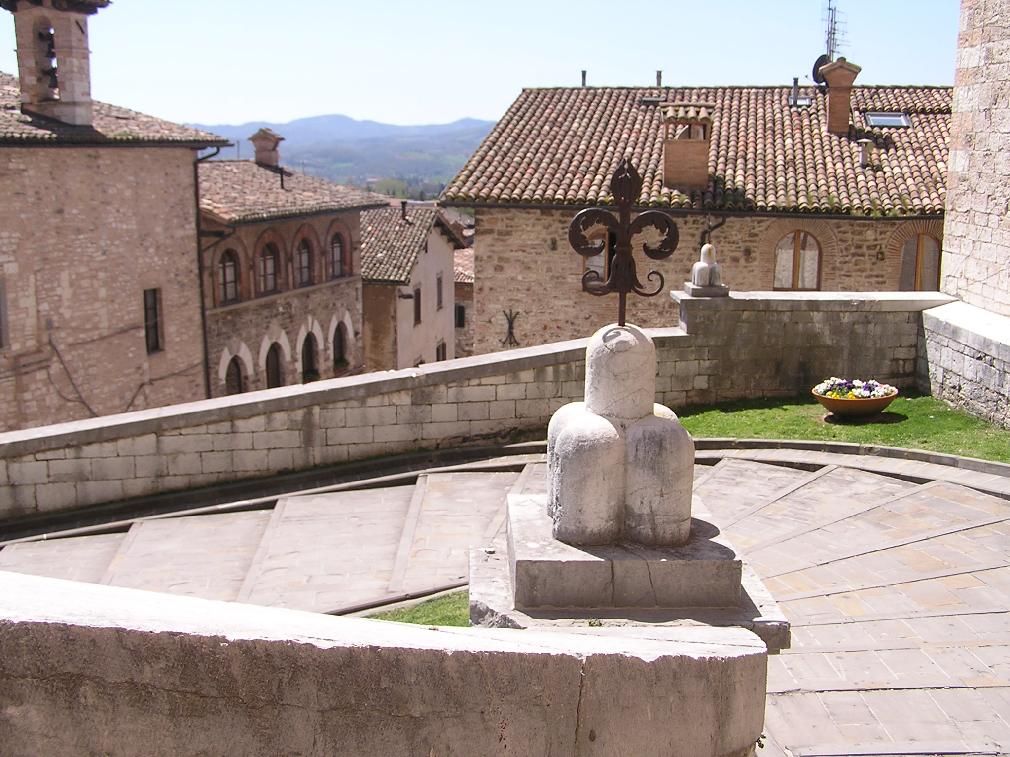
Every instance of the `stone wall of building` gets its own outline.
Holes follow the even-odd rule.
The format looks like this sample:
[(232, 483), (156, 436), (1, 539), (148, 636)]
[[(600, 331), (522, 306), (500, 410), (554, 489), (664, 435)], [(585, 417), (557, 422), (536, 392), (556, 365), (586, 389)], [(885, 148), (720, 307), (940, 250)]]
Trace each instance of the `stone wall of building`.
[(1003, 315), (1010, 314), (1010, 135), (1010, 0), (962, 0), (951, 127), (951, 144), (947, 185), (947, 205), (943, 252), (942, 289), (966, 302)]
[[(245, 390), (266, 389), (266, 355), (272, 344), (280, 344), (285, 385), (302, 381), (302, 346), (308, 334), (314, 335), (318, 349), (318, 369), (322, 379), (362, 370), (364, 358), (361, 322), (360, 229), (358, 210), (246, 224), (228, 230), (205, 217), (204, 227), (227, 234), (223, 239), (205, 247), (203, 269), (211, 396), (226, 395), (226, 373), (229, 362), (237, 356), (242, 368)], [(261, 294), (257, 292), (255, 259), (265, 243), (277, 245), (281, 259), (277, 293)], [(231, 250), (239, 260), (237, 301), (223, 302), (221, 280), (221, 257)], [(351, 249), (351, 269), (334, 278), (327, 263), (330, 241), (336, 233)], [(312, 254), (312, 284), (298, 287), (296, 273), (296, 249), (303, 239), (308, 241)], [(338, 328), (343, 328), (344, 364), (335, 364), (334, 337)]]
[[(595, 298), (581, 291), (584, 260), (568, 246), (568, 228), (575, 210), (480, 209), (476, 213), (475, 270), (475, 354), (500, 350), (506, 333), (505, 310), (519, 311), (514, 335), (522, 346), (587, 336), (617, 317), (613, 298)], [(902, 244), (920, 232), (941, 239), (941, 220), (821, 219), (810, 216), (784, 218), (752, 215), (732, 217), (712, 235), (727, 283), (735, 290), (757, 291), (773, 289), (774, 250), (780, 239), (798, 229), (812, 233), (821, 247), (820, 288), (825, 291), (889, 291), (898, 289)], [(704, 216), (677, 214), (681, 245), (666, 261), (650, 261), (638, 252), (639, 277), (647, 287), (655, 288), (645, 275), (654, 268), (665, 276), (666, 289), (679, 289), (699, 255), (700, 237), (706, 222)], [(668, 307), (658, 299), (629, 298), (628, 320), (649, 327), (670, 326)]]
[[(4, 199), (0, 209), (0, 431), (199, 399), (205, 395), (198, 286), (193, 151), (185, 148), (28, 148), (8, 147), (0, 150), (0, 173), (4, 178)], [(144, 325), (144, 290), (159, 289), (163, 350), (147, 354)]]
[(365, 281), (362, 287), (362, 301), (363, 339), (365, 355), (365, 371), (373, 371), (390, 369), (396, 365), (397, 343), (397, 300), (399, 285), (388, 282), (375, 282)]
[(919, 349), (919, 371), (922, 387), (933, 395), (1000, 426), (1010, 429), (1010, 317), (1000, 315), (963, 302), (956, 302), (925, 311)]
[[(384, 368), (402, 368), (435, 361), (437, 345), (444, 345), (446, 358), (455, 357), (455, 341), (453, 319), (454, 287), (454, 249), (445, 236), (434, 227), (429, 233), (426, 247), (418, 256), (417, 262), (412, 269), (409, 283), (403, 286), (404, 291), (413, 295), (419, 291), (421, 299), (420, 321), (415, 320), (415, 304), (413, 299), (397, 298), (395, 302), (397, 326), (396, 363)], [(438, 302), (437, 287), (441, 281), (442, 302)]]
[[(551, 414), (564, 403), (583, 399), (585, 339), (429, 364), (405, 370), (367, 374), (196, 402), (166, 410), (146, 411), (0, 435), (0, 518), (23, 516), (360, 459), (506, 437), (518, 431), (544, 431)], [(679, 307), (664, 296), (669, 319), (685, 326), (652, 331), (658, 353), (657, 400), (673, 408), (741, 398), (796, 395), (829, 375), (853, 374), (907, 387), (916, 381), (916, 348), (922, 310), (952, 301), (943, 295), (894, 294), (837, 296), (826, 293), (765, 293), (716, 299), (680, 298)]]

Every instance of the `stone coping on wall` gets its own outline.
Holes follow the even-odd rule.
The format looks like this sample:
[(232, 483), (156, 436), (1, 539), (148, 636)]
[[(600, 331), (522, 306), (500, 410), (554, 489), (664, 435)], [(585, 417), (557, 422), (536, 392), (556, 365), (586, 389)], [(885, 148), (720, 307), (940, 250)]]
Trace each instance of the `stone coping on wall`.
[(11, 752), (176, 754), (183, 752), (414, 754), (497, 753), (577, 755), (626, 753), (644, 755), (750, 755), (762, 729), (766, 683), (766, 650), (762, 641), (746, 630), (731, 628), (572, 629), (519, 631), (478, 628), (435, 628), (209, 600), (0, 572), (0, 705), (15, 703), (32, 716), (7, 718), (4, 744)]
[(1010, 363), (1010, 318), (961, 301), (952, 302), (923, 311), (924, 329), (937, 332), (962, 344), (972, 346), (1000, 360)]
[[(587, 339), (578, 339), (426, 364), (414, 368), (361, 374), (199, 401), (0, 433), (0, 460), (47, 449), (87, 444), (193, 426), (297, 409), (347, 400), (357, 400), (388, 393), (512, 373), (583, 360)], [(646, 330), (658, 342), (685, 335), (680, 328), (661, 328)]]
[(937, 292), (852, 292), (818, 291), (805, 292), (791, 291), (731, 291), (728, 296), (715, 298), (695, 297), (678, 290), (672, 290), (669, 296), (681, 306), (713, 308), (723, 310), (791, 310), (900, 312), (921, 311), (956, 302), (956, 298)]

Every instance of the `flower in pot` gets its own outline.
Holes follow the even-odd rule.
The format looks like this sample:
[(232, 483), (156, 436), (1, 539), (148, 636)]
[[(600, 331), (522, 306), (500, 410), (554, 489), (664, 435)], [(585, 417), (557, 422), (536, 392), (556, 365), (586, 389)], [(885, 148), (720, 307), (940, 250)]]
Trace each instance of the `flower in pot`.
[(875, 380), (845, 379), (831, 376), (814, 387), (811, 392), (821, 405), (833, 414), (843, 416), (862, 416), (880, 413), (897, 397), (898, 391), (894, 386), (883, 384)]

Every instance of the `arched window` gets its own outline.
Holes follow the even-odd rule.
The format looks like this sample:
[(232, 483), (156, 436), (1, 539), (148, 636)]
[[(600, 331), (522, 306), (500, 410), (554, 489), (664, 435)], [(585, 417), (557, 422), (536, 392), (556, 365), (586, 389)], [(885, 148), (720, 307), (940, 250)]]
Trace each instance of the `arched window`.
[(260, 294), (266, 294), (278, 291), (278, 277), (280, 254), (275, 244), (268, 243), (263, 246), (257, 259), (258, 290)]
[(229, 249), (222, 254), (219, 265), (219, 304), (226, 304), (238, 301), (238, 256), (234, 250)]
[(310, 285), (314, 282), (313, 269), (313, 255), (311, 245), (308, 239), (302, 238), (296, 247), (295, 266), (296, 285), (302, 287)]
[(284, 381), (282, 361), (282, 352), (279, 344), (273, 343), (267, 352), (266, 361), (266, 371), (267, 387), (272, 388), (279, 387), (284, 385)]
[(334, 363), (333, 368), (335, 374), (339, 374), (345, 371), (349, 365), (347, 347), (346, 330), (342, 323), (337, 325), (333, 337), (333, 357)]
[(905, 242), (901, 251), (901, 265), (899, 285), (899, 289), (903, 291), (938, 291), (940, 283), (940, 243), (934, 237), (920, 233)]
[(230, 361), (226, 371), (225, 382), (226, 394), (231, 395), (243, 393), (245, 390), (245, 380), (243, 375), (241, 361), (236, 355)]
[(306, 383), (318, 380), (320, 376), (318, 366), (318, 348), (317, 341), (314, 335), (310, 332), (306, 337), (303, 343), (301, 352), (302, 370), (302, 382)]
[(341, 235), (337, 233), (331, 238), (329, 250), (329, 269), (331, 278), (337, 278), (351, 275), (350, 252), (345, 244)]
[(820, 245), (811, 233), (796, 229), (781, 239), (775, 249), (774, 289), (791, 290), (816, 290), (820, 288)]

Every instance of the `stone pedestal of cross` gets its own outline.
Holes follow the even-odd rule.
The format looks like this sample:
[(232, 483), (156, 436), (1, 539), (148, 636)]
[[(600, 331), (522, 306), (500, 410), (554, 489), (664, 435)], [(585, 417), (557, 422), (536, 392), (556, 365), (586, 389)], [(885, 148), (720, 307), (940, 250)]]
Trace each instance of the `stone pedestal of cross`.
[[(528, 464), (508, 495), (503, 534), (487, 547), (471, 551), (469, 601), (472, 624), (503, 627), (563, 627), (568, 631), (605, 634), (616, 639), (648, 639), (664, 652), (682, 658), (692, 674), (667, 683), (674, 689), (689, 687), (693, 712), (665, 712), (661, 701), (656, 701), (656, 728), (672, 740), (657, 740), (657, 754), (690, 754), (676, 748), (678, 727), (702, 734), (711, 755), (752, 756), (764, 707), (766, 652), (789, 647), (789, 625), (755, 574), (745, 570), (737, 553), (692, 494), (695, 453), (693, 441), (672, 410), (656, 403), (656, 351), (650, 336), (625, 320), (627, 293), (653, 296), (663, 290), (663, 276), (654, 270), (646, 277), (659, 283), (652, 292), (638, 280), (631, 240), (650, 225), (663, 235), (659, 246), (641, 245), (648, 258), (667, 258), (677, 246), (677, 227), (666, 214), (648, 210), (632, 219), (631, 205), (639, 196), (643, 182), (627, 160), (621, 162), (610, 183), (618, 214), (599, 207), (582, 210), (572, 222), (569, 237), (575, 250), (586, 257), (606, 253), (604, 244), (590, 242), (594, 227), (603, 226), (616, 243), (604, 277), (591, 269), (582, 277), (583, 289), (591, 295), (619, 294), (618, 323), (597, 330), (586, 347), (585, 401), (569, 403), (555, 412), (548, 427), (547, 462)], [(734, 690), (747, 690), (745, 712), (722, 713), (718, 683), (729, 680)], [(591, 753), (622, 753), (621, 744), (596, 743)], [(740, 725), (739, 735), (719, 741)]]

